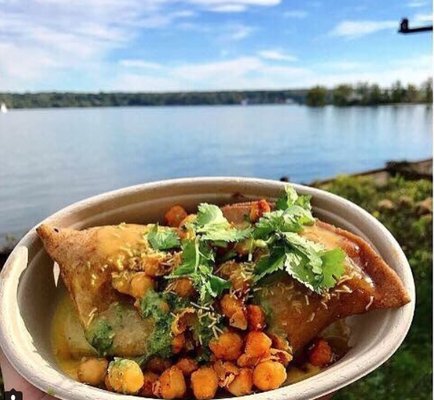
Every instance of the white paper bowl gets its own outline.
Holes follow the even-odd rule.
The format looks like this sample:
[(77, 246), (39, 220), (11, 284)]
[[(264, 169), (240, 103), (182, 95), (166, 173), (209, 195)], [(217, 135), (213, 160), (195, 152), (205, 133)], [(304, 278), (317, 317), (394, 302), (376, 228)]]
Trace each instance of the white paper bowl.
[[(61, 289), (55, 287), (52, 272), (53, 263), (48, 257), (33, 228), (21, 240), (8, 259), (0, 276), (0, 344), (8, 360), (26, 379), (39, 388), (64, 400), (129, 400), (143, 398), (115, 394), (79, 383), (64, 375), (55, 362), (50, 345), (50, 325), (53, 312)], [(298, 383), (272, 391), (242, 397), (251, 400), (296, 400), (316, 398), (335, 391), (351, 383), (372, 371), (389, 358), (401, 344), (410, 326), (414, 312), (415, 292), (413, 277), (408, 263), (399, 245), (387, 229), (368, 213), (352, 203), (339, 197), (320, 190), (294, 184), (298, 192), (312, 195), (314, 214), (318, 217), (361, 236), (369, 241), (401, 278), (412, 300), (409, 304), (395, 310), (375, 311), (351, 318), (353, 347), (342, 359), (319, 374)], [(103, 194), (74, 204), (56, 213), (44, 221), (60, 227), (82, 228), (91, 226), (127, 222), (145, 223), (160, 220), (170, 205), (181, 204), (192, 210), (200, 201), (224, 204), (236, 201), (235, 195), (241, 194), (250, 199), (265, 198), (274, 199), (282, 192), (284, 184), (276, 181), (241, 178), (187, 178), (139, 185)]]

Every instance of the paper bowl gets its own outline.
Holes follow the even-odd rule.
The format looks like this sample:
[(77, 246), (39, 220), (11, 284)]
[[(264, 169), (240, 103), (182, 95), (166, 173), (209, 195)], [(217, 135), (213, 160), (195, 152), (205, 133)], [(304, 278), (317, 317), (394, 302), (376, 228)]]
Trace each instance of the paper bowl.
[[(35, 386), (62, 399), (69, 400), (129, 400), (143, 398), (121, 395), (84, 385), (66, 376), (57, 365), (51, 349), (50, 338), (50, 327), (52, 315), (61, 290), (54, 285), (51, 262), (33, 228), (21, 240), (8, 259), (0, 276), (0, 344), (6, 356), (15, 369)], [(319, 374), (298, 383), (275, 390), (243, 397), (252, 400), (296, 400), (316, 398), (338, 390), (369, 373), (387, 360), (401, 344), (410, 326), (414, 312), (415, 296), (414, 283), (410, 267), (399, 245), (387, 229), (368, 213), (354, 204), (335, 195), (316, 189), (294, 184), (297, 192), (311, 195), (314, 215), (322, 219), (359, 235), (368, 241), (398, 274), (411, 297), (412, 301), (400, 309), (375, 311), (351, 318), (353, 347), (343, 358)], [(236, 201), (241, 195), (248, 199), (268, 198), (275, 199), (283, 190), (284, 184), (276, 181), (241, 178), (189, 178), (151, 183), (126, 188), (96, 196), (74, 204), (54, 214), (43, 221), (61, 227), (85, 228), (90, 226), (128, 222), (145, 223), (160, 220), (170, 205), (181, 204), (192, 211), (199, 202), (209, 202), (222, 205)]]

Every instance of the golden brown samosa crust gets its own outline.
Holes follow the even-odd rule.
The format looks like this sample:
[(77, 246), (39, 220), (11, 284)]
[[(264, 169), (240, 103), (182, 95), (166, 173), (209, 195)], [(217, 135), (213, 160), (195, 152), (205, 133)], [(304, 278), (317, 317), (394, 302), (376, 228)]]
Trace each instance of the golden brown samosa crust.
[(80, 231), (66, 228), (60, 229), (44, 224), (37, 228), (37, 232), (43, 242), (47, 252), (53, 260), (59, 264), (62, 279), (66, 286), (77, 309), (82, 324), (86, 326), (95, 310), (99, 312), (105, 311), (110, 304), (118, 300), (118, 294), (111, 286), (111, 270), (102, 268), (108, 260), (101, 259), (96, 251), (96, 242), (97, 228)]
[[(361, 314), (373, 309), (390, 308), (397, 308), (406, 304), (411, 300), (399, 277), (372, 248), (365, 240), (347, 231), (321, 221), (317, 220), (313, 226), (307, 226), (301, 234), (308, 239), (321, 243), (328, 249), (340, 247), (347, 253), (347, 270), (342, 280), (325, 296), (321, 296), (312, 292), (288, 276), (281, 281), (268, 284), (255, 294), (258, 300), (271, 310), (272, 320), (269, 328), (276, 333), (285, 334), (294, 350), (301, 348), (316, 336), (324, 329), (336, 320), (352, 315)], [(243, 224), (250, 213), (252, 202), (245, 202), (226, 206), (222, 208), (225, 217), (234, 224)]]

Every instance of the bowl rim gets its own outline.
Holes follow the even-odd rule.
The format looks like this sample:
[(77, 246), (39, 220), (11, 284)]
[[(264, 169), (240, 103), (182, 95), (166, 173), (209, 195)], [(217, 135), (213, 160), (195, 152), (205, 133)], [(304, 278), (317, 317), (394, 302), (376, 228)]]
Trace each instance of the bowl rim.
[[(391, 233), (375, 218), (365, 210), (348, 200), (323, 190), (303, 185), (266, 179), (223, 176), (225, 177), (199, 177), (162, 180), (130, 186), (106, 192), (86, 198), (63, 208), (44, 219), (29, 230), (18, 243), (8, 258), (0, 274), (0, 315), (15, 317), (16, 322), (22, 322), (22, 327), (25, 329), (19, 310), (17, 299), (19, 279), (27, 266), (27, 245), (34, 240), (35, 228), (41, 224), (67, 215), (71, 212), (91, 207), (100, 202), (133, 193), (176, 185), (201, 184), (230, 184), (265, 185), (276, 188), (291, 184), (298, 192), (311, 194), (313, 198), (328, 200), (345, 207), (353, 214), (365, 219), (367, 223), (380, 233), (384, 240), (395, 250), (397, 262), (403, 266), (400, 277), (410, 296), (411, 302), (395, 311), (400, 312), (398, 327), (394, 335), (388, 334), (393, 340), (385, 341), (380, 351), (370, 348), (360, 356), (358, 364), (360, 368), (349, 368), (327, 382), (321, 384), (319, 388), (309, 385), (309, 381), (315, 377), (271, 391), (239, 397), (240, 400), (286, 400), (290, 395), (296, 399), (310, 399), (332, 393), (370, 373), (390, 358), (404, 340), (412, 322), (415, 305), (415, 287), (411, 269), (401, 247)], [(46, 393), (48, 388), (54, 388), (56, 397), (67, 400), (73, 399), (86, 400), (97, 397), (107, 400), (123, 400), (146, 399), (142, 397), (117, 394), (88, 386), (78, 382), (69, 383), (66, 376), (59, 373), (46, 363), (41, 370), (44, 376), (35, 375), (36, 368), (23, 361), (27, 352), (19, 346), (14, 346), (10, 340), (13, 336), (12, 322), (0, 317), (0, 346), (9, 362), (24, 378)], [(63, 376), (63, 379), (50, 379), (49, 372), (55, 372)], [(25, 340), (31, 339), (30, 333), (26, 332)], [(17, 258), (21, 264), (17, 267)], [(320, 378), (322, 373), (315, 376)], [(300, 394), (294, 397), (295, 392)]]

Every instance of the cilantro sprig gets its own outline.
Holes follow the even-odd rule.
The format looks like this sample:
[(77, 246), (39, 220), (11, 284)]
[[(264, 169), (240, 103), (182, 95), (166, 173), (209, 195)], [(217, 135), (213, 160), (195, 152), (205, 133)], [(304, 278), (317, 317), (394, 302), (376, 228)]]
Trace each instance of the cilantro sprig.
[(240, 241), (248, 237), (252, 232), (251, 228), (243, 229), (238, 229), (232, 226), (224, 216), (221, 210), (218, 206), (205, 203), (203, 203), (198, 206), (198, 211), (196, 221), (192, 224), (197, 235), (199, 235), (201, 240), (216, 242), (235, 242)]
[(252, 228), (242, 229), (238, 229), (230, 224), (218, 206), (205, 203), (198, 205), (198, 212), (195, 221), (189, 224), (189, 228), (193, 230), (194, 234), (194, 239), (186, 240), (182, 243), (182, 264), (176, 268), (168, 278), (188, 277), (192, 282), (199, 294), (199, 301), (204, 304), (217, 297), (226, 289), (230, 288), (231, 284), (213, 273), (213, 269), (215, 264), (215, 251), (213, 246), (225, 245), (232, 242), (238, 242), (252, 235)]
[(311, 241), (299, 235), (305, 225), (312, 225), (315, 220), (311, 214), (310, 196), (299, 196), (291, 186), (287, 186), (284, 194), (276, 203), (277, 210), (266, 214), (256, 223), (253, 236), (258, 239), (264, 240), (267, 244), (268, 253), (260, 258), (255, 269), (255, 281), (259, 281), (265, 276), (282, 270), (287, 272), (292, 277), (313, 291), (320, 294), (335, 286), (338, 280), (343, 274), (345, 270), (344, 265), (345, 253), (340, 249), (326, 250), (322, 244)]
[(194, 286), (199, 293), (200, 302), (204, 304), (208, 302), (213, 298), (217, 297), (226, 289), (230, 288), (229, 282), (213, 274), (213, 268), (215, 261), (215, 255), (211, 246), (207, 243), (203, 241), (198, 236), (193, 240), (187, 240), (182, 243), (182, 263), (167, 278), (175, 278), (185, 277), (190, 278)]
[(147, 239), (149, 243), (154, 250), (169, 250), (175, 248), (180, 247), (180, 239), (176, 231), (168, 227), (161, 227), (157, 224), (152, 227), (147, 236)]

